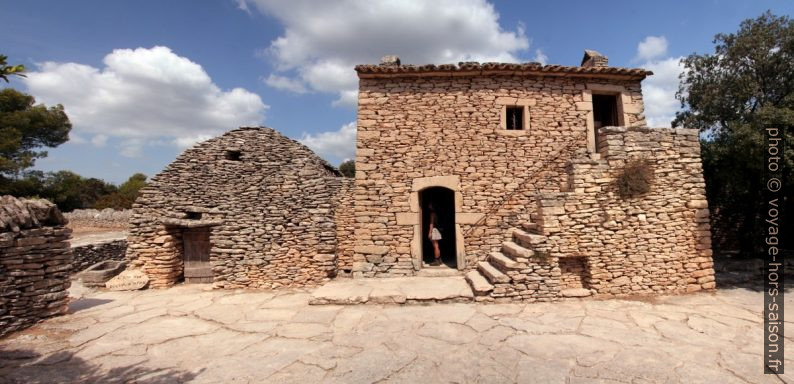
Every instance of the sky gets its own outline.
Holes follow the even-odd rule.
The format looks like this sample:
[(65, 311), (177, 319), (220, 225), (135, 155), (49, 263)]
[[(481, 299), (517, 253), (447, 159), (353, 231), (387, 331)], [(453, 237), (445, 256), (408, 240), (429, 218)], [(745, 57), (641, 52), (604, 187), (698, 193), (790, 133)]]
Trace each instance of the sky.
[(46, 105), (62, 104), (73, 125), (69, 142), (48, 151), (50, 156), (38, 160), (35, 168), (45, 171), (69, 170), (118, 184), (137, 171), (153, 177), (191, 145), (244, 125), (265, 125), (307, 145), (333, 165), (355, 156), (357, 78), (353, 67), (357, 64), (376, 64), (382, 55), (397, 54), (404, 64), (439, 64), (463, 61), (539, 62), (548, 64), (579, 65), (584, 49), (594, 49), (609, 57), (610, 66), (647, 68), (656, 74), (642, 82), (649, 127), (667, 127), (680, 106), (675, 96), (682, 67), (678, 60), (692, 53), (713, 53), (713, 35), (737, 31), (740, 22), (769, 10), (778, 15), (793, 15), (794, 2), (781, 0), (641, 1), (595, 1), (377, 0), (168, 0), (109, 1), (105, 0), (0, 0), (0, 30), (4, 31), (0, 53), (9, 57), (9, 64), (24, 64), (28, 70), (27, 78), (16, 78), (0, 87), (13, 87), (32, 95)]

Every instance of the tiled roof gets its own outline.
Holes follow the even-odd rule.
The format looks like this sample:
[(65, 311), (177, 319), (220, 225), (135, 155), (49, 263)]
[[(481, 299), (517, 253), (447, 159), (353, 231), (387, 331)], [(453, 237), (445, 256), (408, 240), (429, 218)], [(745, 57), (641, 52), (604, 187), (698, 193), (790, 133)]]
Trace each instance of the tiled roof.
[(495, 63), (461, 62), (457, 65), (453, 64), (436, 65), (432, 64), (416, 66), (412, 65), (357, 65), (355, 69), (360, 77), (378, 77), (386, 75), (413, 76), (418, 76), (434, 74), (442, 75), (446, 73), (456, 73), (464, 75), (511, 74), (523, 74), (597, 77), (622, 77), (640, 80), (654, 73), (641, 68), (603, 67), (594, 66), (590, 67), (554, 65), (544, 65), (535, 62), (523, 63)]

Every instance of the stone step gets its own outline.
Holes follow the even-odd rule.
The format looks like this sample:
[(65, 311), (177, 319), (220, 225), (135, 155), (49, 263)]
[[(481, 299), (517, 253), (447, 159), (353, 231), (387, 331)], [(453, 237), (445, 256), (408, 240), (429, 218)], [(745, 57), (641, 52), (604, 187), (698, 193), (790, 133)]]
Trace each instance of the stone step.
[(501, 249), (502, 253), (515, 261), (522, 262), (526, 261), (533, 256), (534, 256), (534, 252), (530, 249), (524, 247), (512, 241), (507, 241), (502, 243), (502, 247)]
[(437, 266), (431, 266), (423, 263), (423, 268), (416, 272), (415, 276), (434, 277), (440, 277), (458, 276), (462, 273), (456, 269), (449, 267), (445, 265)]
[(486, 277), (489, 282), (494, 283), (510, 283), (510, 277), (504, 274), (488, 262), (478, 262), (478, 270), (482, 275)]
[(502, 271), (514, 270), (524, 268), (527, 266), (522, 263), (517, 262), (506, 256), (500, 252), (491, 252), (489, 256), (488, 260), (491, 265)]
[(591, 295), (591, 291), (585, 288), (570, 288), (568, 289), (564, 289), (560, 291), (561, 296), (566, 297), (586, 297)]
[(537, 234), (529, 233), (523, 230), (516, 228), (512, 228), (512, 235), (515, 242), (527, 248), (533, 248), (538, 245), (545, 243), (548, 237), (541, 235)]
[(494, 286), (488, 282), (488, 280), (477, 270), (472, 270), (465, 274), (465, 279), (469, 284), (471, 286), (472, 290), (476, 296), (481, 296), (486, 295), (493, 290)]

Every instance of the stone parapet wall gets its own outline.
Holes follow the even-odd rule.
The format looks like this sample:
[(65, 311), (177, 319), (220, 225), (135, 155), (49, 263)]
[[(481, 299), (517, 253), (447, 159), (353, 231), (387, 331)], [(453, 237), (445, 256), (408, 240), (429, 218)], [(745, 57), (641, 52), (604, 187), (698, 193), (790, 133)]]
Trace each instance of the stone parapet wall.
[(96, 243), (77, 246), (72, 247), (72, 251), (74, 258), (70, 272), (72, 274), (78, 273), (95, 264), (103, 261), (112, 260), (120, 261), (125, 259), (127, 244), (127, 239), (120, 239)]
[(69, 272), (71, 267), (72, 257), (69, 241), (71, 229), (65, 227), (66, 221), (60, 213), (55, 205), (44, 200), (19, 200), (10, 196), (1, 196), (0, 201), (0, 337), (17, 330), (30, 326), (43, 319), (65, 313), (68, 305)]
[(127, 229), (132, 212), (131, 210), (116, 210), (108, 208), (103, 210), (89, 209), (80, 209), (65, 213), (63, 214), (69, 221), (70, 227), (86, 227)]
[(338, 172), (304, 146), (266, 127), (247, 127), (231, 131), (221, 136), (201, 143), (186, 151), (162, 172), (151, 179), (134, 204), (130, 225), (127, 254), (131, 267), (141, 269), (150, 277), (150, 287), (167, 287), (179, 281), (183, 275), (183, 232), (191, 228), (209, 228), (210, 262), (213, 286), (219, 288), (269, 288), (317, 285), (336, 275), (336, 233), (335, 216), (344, 182)]
[[(699, 139), (697, 130), (677, 129), (620, 128), (610, 127), (599, 130), (599, 160), (573, 160), (568, 169), (569, 179), (565, 193), (539, 195), (537, 207), (542, 233), (548, 237), (547, 246), (551, 255), (559, 257), (584, 257), (586, 261), (585, 287), (603, 295), (615, 295), (684, 292), (715, 288), (711, 248), (709, 215), (701, 166)], [(649, 193), (625, 199), (618, 196), (615, 180), (630, 159), (646, 159), (653, 170), (654, 176)]]
[[(472, 269), (507, 238), (507, 229), (529, 220), (535, 206), (534, 195), (540, 191), (559, 191), (567, 176), (566, 163), (577, 155), (584, 155), (591, 144), (592, 94), (600, 92), (619, 93), (625, 125), (644, 125), (643, 104), (639, 80), (598, 79), (573, 77), (490, 75), (401, 77), (385, 75), (379, 78), (361, 78), (359, 91), (355, 199), (355, 235), (354, 276), (394, 276), (413, 275), (421, 263), (421, 219), (418, 195), (424, 187), (451, 186), (455, 193), (457, 250), (465, 260), (465, 269)], [(508, 105), (523, 108), (527, 125), (525, 130), (511, 131), (504, 129), (505, 109)]]

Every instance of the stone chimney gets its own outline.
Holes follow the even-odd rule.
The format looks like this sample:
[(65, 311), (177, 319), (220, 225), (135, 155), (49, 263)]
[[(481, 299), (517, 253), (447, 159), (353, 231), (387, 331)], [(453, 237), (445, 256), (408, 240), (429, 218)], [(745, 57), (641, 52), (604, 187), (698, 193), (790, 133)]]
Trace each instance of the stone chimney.
[(401, 65), (400, 58), (396, 55), (385, 55), (387, 56), (383, 56), (380, 60), (380, 66), (399, 66)]
[(584, 50), (584, 56), (581, 63), (581, 67), (608, 67), (608, 57), (603, 55), (597, 51), (591, 50)]

